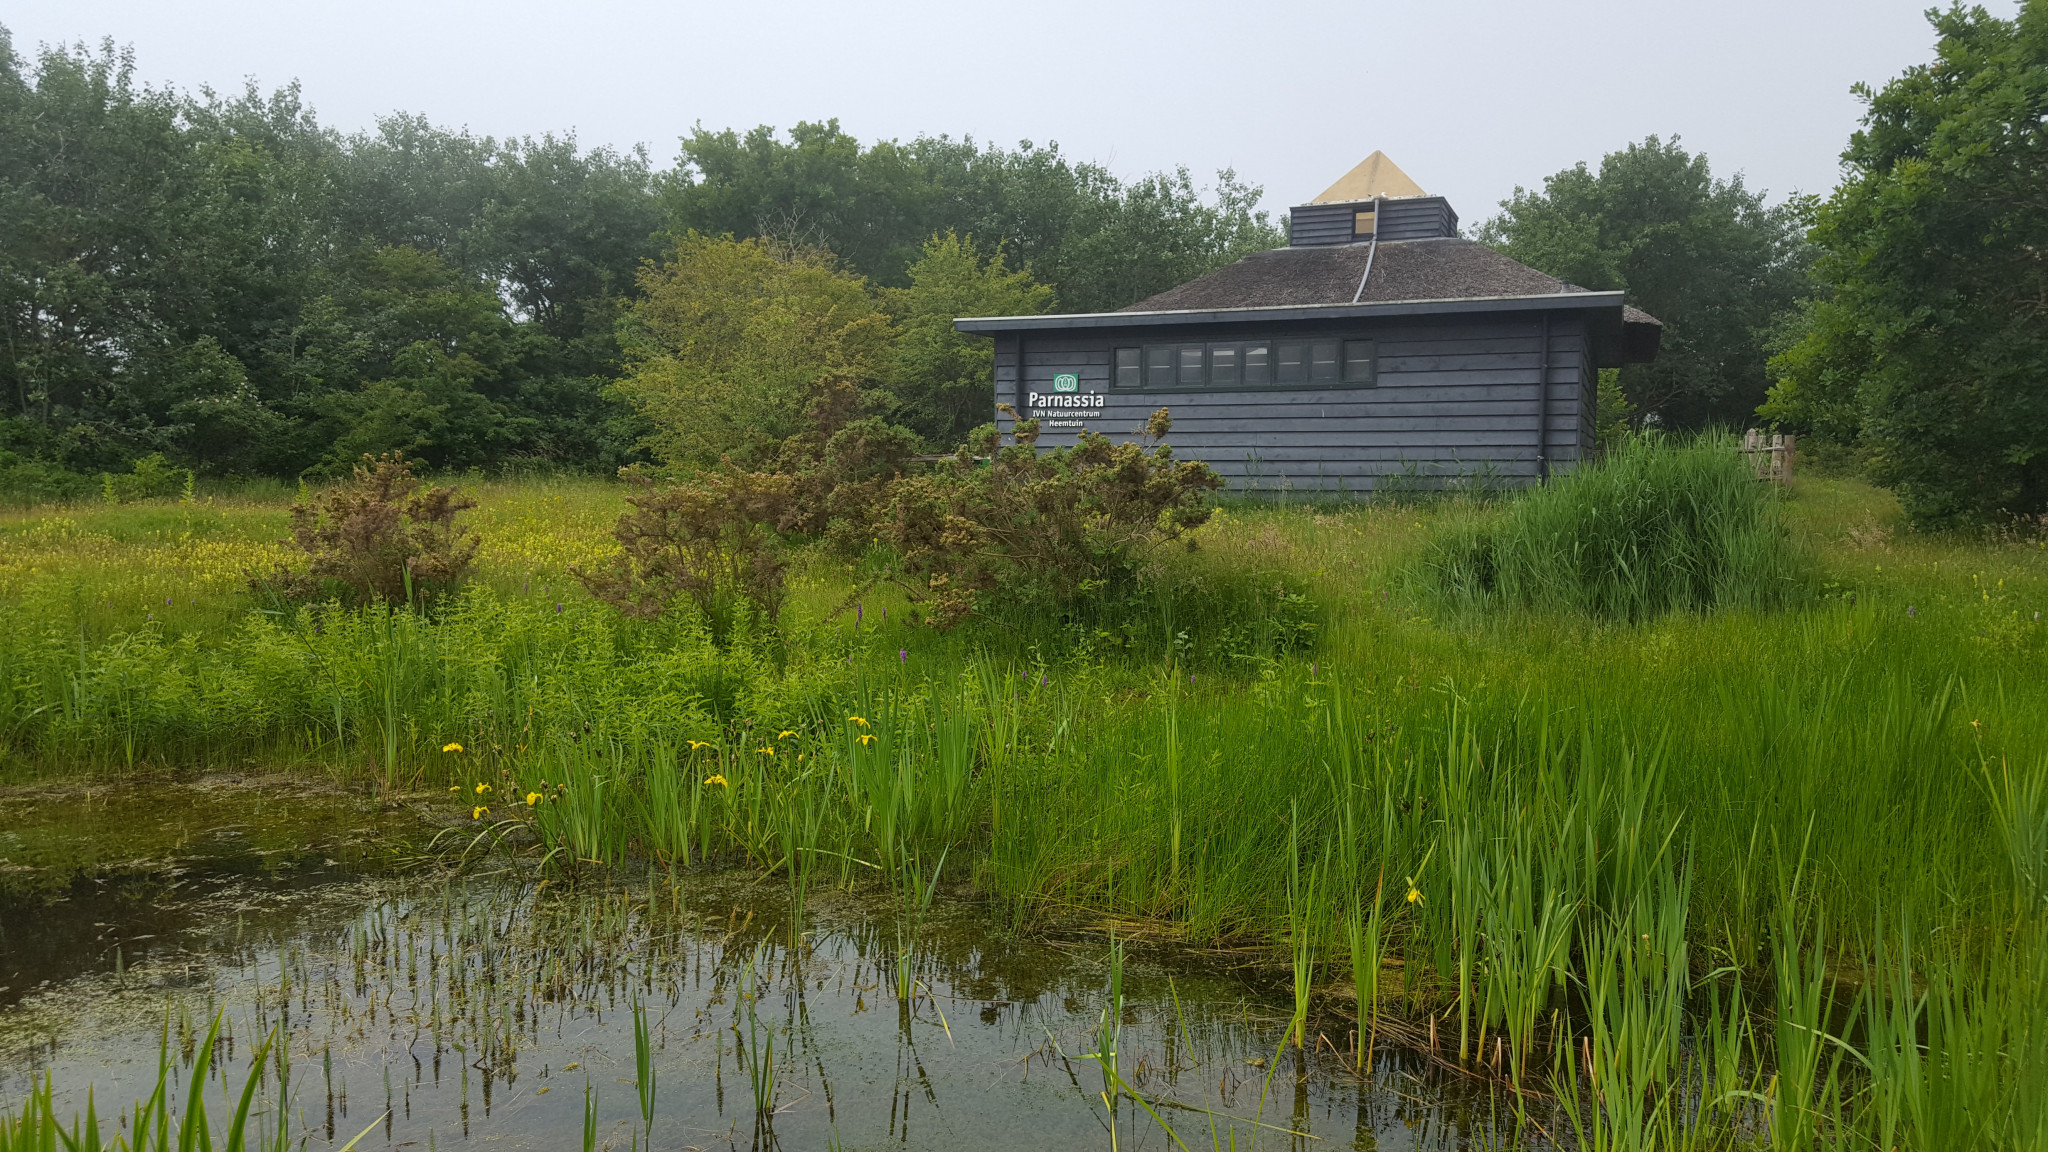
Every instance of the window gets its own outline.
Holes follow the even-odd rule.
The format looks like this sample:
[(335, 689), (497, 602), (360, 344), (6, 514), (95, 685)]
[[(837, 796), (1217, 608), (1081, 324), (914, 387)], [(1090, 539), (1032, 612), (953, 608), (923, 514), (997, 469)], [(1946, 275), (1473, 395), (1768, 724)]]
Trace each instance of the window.
[(1309, 383), (1314, 384), (1336, 383), (1340, 380), (1339, 359), (1339, 343), (1335, 341), (1315, 341), (1310, 343)]
[(1156, 345), (1145, 348), (1145, 384), (1148, 388), (1171, 389), (1175, 382), (1175, 361), (1176, 347), (1169, 345)]
[(1263, 386), (1272, 383), (1271, 345), (1263, 343), (1249, 343), (1244, 347), (1243, 362), (1243, 383), (1248, 386)]
[(1375, 342), (1328, 338), (1163, 344), (1115, 348), (1111, 352), (1110, 379), (1113, 388), (1176, 391), (1207, 389), (1236, 390), (1245, 388), (1371, 386), (1376, 384)]
[(1113, 386), (1119, 388), (1137, 388), (1143, 384), (1140, 348), (1115, 348), (1113, 362)]
[(1283, 385), (1298, 385), (1308, 383), (1307, 360), (1307, 345), (1296, 342), (1287, 342), (1278, 344), (1276, 382)]
[(1209, 377), (1209, 386), (1219, 388), (1234, 388), (1242, 383), (1242, 346), (1235, 344), (1210, 344), (1209, 349), (1210, 368)]
[(1345, 341), (1343, 345), (1343, 359), (1342, 380), (1348, 384), (1370, 385), (1375, 383), (1374, 347), (1371, 341)]
[(1376, 235), (1376, 212), (1372, 209), (1354, 212), (1354, 237), (1367, 237)]

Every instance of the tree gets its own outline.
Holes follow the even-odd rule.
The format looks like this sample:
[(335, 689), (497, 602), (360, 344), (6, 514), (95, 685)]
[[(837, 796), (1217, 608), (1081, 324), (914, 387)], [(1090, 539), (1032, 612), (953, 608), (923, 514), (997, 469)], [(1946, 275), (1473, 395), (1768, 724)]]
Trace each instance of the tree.
[(1481, 229), (1480, 240), (1523, 263), (1584, 288), (1624, 291), (1627, 300), (1666, 324), (1657, 361), (1622, 369), (1622, 391), (1646, 418), (1674, 427), (1745, 423), (1765, 395), (1767, 344), (1773, 325), (1806, 293), (1809, 255), (1801, 236), (1809, 202), (1797, 199), (1774, 205), (1745, 187), (1739, 174), (1730, 180), (1714, 179), (1706, 157), (1654, 136), (1604, 157), (1597, 173), (1583, 163), (1549, 177), (1540, 193), (1519, 189)]
[(1822, 253), (1815, 270), (1829, 292), (1803, 316), (1797, 340), (1772, 363), (1778, 377), (1765, 413), (1783, 423), (1856, 448), (1873, 479), (1896, 490), (1914, 522), (1934, 527), (2048, 511), (2048, 194), (2048, 1), (2028, 0), (2011, 21), (1960, 5), (1932, 16), (1939, 37), (1935, 61), (1912, 68), (1878, 91), (1857, 87), (1868, 108), (1844, 155), (1846, 179), (1820, 210), (1812, 238)]
[(1099, 165), (1070, 161), (1055, 144), (1040, 147), (1026, 140), (1012, 150), (943, 136), (862, 145), (833, 122), (797, 124), (784, 143), (773, 128), (759, 127), (745, 134), (696, 130), (683, 141), (683, 165), (663, 180), (672, 229), (774, 238), (793, 245), (825, 247), (883, 287), (904, 287), (928, 237), (951, 230), (1002, 246), (1014, 265), (1057, 287), (1066, 306), (1085, 311), (1112, 310), (1199, 276), (1255, 250), (1280, 246), (1285, 238), (1256, 207), (1264, 191), (1222, 171), (1208, 199), (1184, 168), (1124, 182)]
[(927, 241), (917, 262), (908, 268), (909, 287), (885, 292), (898, 323), (888, 377), (890, 389), (902, 404), (902, 420), (937, 450), (948, 450), (965, 441), (968, 433), (988, 421), (993, 401), (993, 345), (988, 339), (962, 335), (952, 327), (955, 317), (1039, 314), (1050, 310), (1056, 300), (1052, 288), (1036, 281), (1026, 270), (1010, 271), (1000, 250), (983, 260), (973, 240), (950, 231)]
[(710, 465), (729, 454), (765, 451), (802, 430), (805, 407), (821, 380), (841, 376), (870, 387), (878, 377), (887, 352), (891, 328), (864, 278), (842, 269), (828, 252), (759, 239), (739, 240), (690, 232), (678, 240), (665, 262), (646, 269), (639, 278), (643, 296), (630, 310), (624, 331), (628, 368), (615, 389), (652, 423), (648, 447), (673, 465)]

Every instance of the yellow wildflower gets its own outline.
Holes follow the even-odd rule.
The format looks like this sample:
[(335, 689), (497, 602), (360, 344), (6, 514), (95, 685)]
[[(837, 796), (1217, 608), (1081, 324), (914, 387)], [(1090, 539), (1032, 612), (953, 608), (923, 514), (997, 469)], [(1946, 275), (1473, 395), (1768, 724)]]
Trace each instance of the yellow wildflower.
[(460, 785), (454, 785), (450, 786), (448, 790), (452, 792), (458, 792), (461, 790)]
[(491, 810), (486, 806), (476, 806), (472, 812), (472, 818), (480, 820), (484, 816), (488, 814)]
[(531, 807), (536, 806), (542, 798), (542, 793), (538, 792), (530, 792), (525, 795), (526, 803)]
[(1411, 887), (1408, 892), (1406, 898), (1407, 902), (1413, 904), (1418, 904), (1422, 902), (1423, 898), (1422, 894), (1416, 889)]
[(465, 750), (460, 743), (455, 742), (451, 742), (444, 745), (442, 749), (444, 753), (461, 753)]
[(493, 790), (490, 784), (479, 782), (475, 787), (475, 792), (480, 795)]
[(867, 721), (863, 718), (858, 716), (848, 716), (849, 722), (855, 723), (864, 728), (869, 726)]
[(703, 748), (712, 747), (711, 742), (695, 740), (690, 740), (689, 743), (692, 752)]
[(757, 752), (763, 754), (771, 756), (775, 754), (775, 750), (771, 745), (757, 749)]
[(706, 786), (710, 785), (729, 786), (725, 777), (721, 774), (715, 774), (703, 781)]
[(860, 744), (866, 745), (874, 742), (877, 738), (871, 734), (862, 733), (859, 737)]
[(794, 731), (784, 730), (778, 734), (777, 739), (785, 739), (793, 737), (797, 735)]

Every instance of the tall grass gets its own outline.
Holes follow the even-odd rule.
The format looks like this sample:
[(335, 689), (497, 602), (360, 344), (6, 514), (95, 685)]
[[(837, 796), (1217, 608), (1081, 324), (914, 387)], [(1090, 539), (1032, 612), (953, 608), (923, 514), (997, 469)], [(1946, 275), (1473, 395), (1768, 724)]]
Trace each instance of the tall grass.
[[(1278, 565), (1334, 609), (1316, 649), (1292, 656), (1255, 648), (1219, 667), (1053, 646), (1053, 632), (927, 634), (878, 620), (799, 615), (787, 636), (717, 646), (687, 618), (630, 626), (584, 600), (482, 585), (432, 618), (375, 612), (250, 613), (202, 640), (156, 624), (99, 632), (50, 598), (0, 605), (0, 742), (42, 763), (90, 768), (280, 760), (387, 790), (445, 796), (449, 818), (568, 871), (649, 859), (676, 868), (741, 862), (790, 885), (794, 943), (813, 885), (887, 885), (899, 896), (897, 995), (914, 1002), (916, 933), (942, 881), (967, 884), (1024, 920), (1076, 910), (1147, 933), (1267, 944), (1276, 971), (1293, 970), (1295, 1040), (1322, 1033), (1320, 980), (1348, 967), (1363, 1063), (1388, 1034), (1418, 1044), (1442, 1023), (1441, 1057), (1566, 1109), (1583, 1142), (1609, 1148), (1716, 1139), (1774, 1124), (1785, 1139), (1911, 1147), (2026, 1146), (2048, 1121), (2038, 1006), (2048, 995), (2048, 699), (2032, 687), (2048, 679), (2048, 558), (2029, 541), (1855, 543), (1815, 522), (1856, 525), (1860, 511), (1783, 506), (1716, 447), (1643, 445), (1504, 506), (1230, 512), (1175, 564)], [(1471, 605), (1535, 607), (1512, 629), (1431, 622), (1432, 602), (1402, 597), (1398, 575), (1421, 551)], [(1812, 552), (1816, 597), (1786, 612), (1754, 612), (1797, 584), (1801, 551)]]
[(1606, 459), (1572, 470), (1489, 516), (1455, 523), (1434, 543), (1425, 560), (1426, 571), (1442, 596), (1468, 607), (1513, 607), (1587, 614), (1602, 618), (1638, 620), (1673, 611), (1766, 607), (1782, 603), (1799, 590), (1804, 566), (1784, 527), (1776, 488), (1759, 483), (1729, 437), (1709, 435), (1679, 446), (1650, 436), (1634, 437)]

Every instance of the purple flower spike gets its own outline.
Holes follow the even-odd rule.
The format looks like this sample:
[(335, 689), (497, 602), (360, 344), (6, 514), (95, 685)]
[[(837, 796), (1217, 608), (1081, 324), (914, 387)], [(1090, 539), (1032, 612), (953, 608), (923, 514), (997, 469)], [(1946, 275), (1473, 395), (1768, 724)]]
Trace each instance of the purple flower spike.
[(899, 648), (899, 663), (902, 664), (907, 663), (907, 649), (903, 649)]
[(554, 609), (557, 614), (560, 614), (563, 610), (563, 606), (560, 602), (556, 602)]
[(860, 623), (863, 617), (863, 605), (857, 602), (856, 607), (856, 620), (857, 624)]

